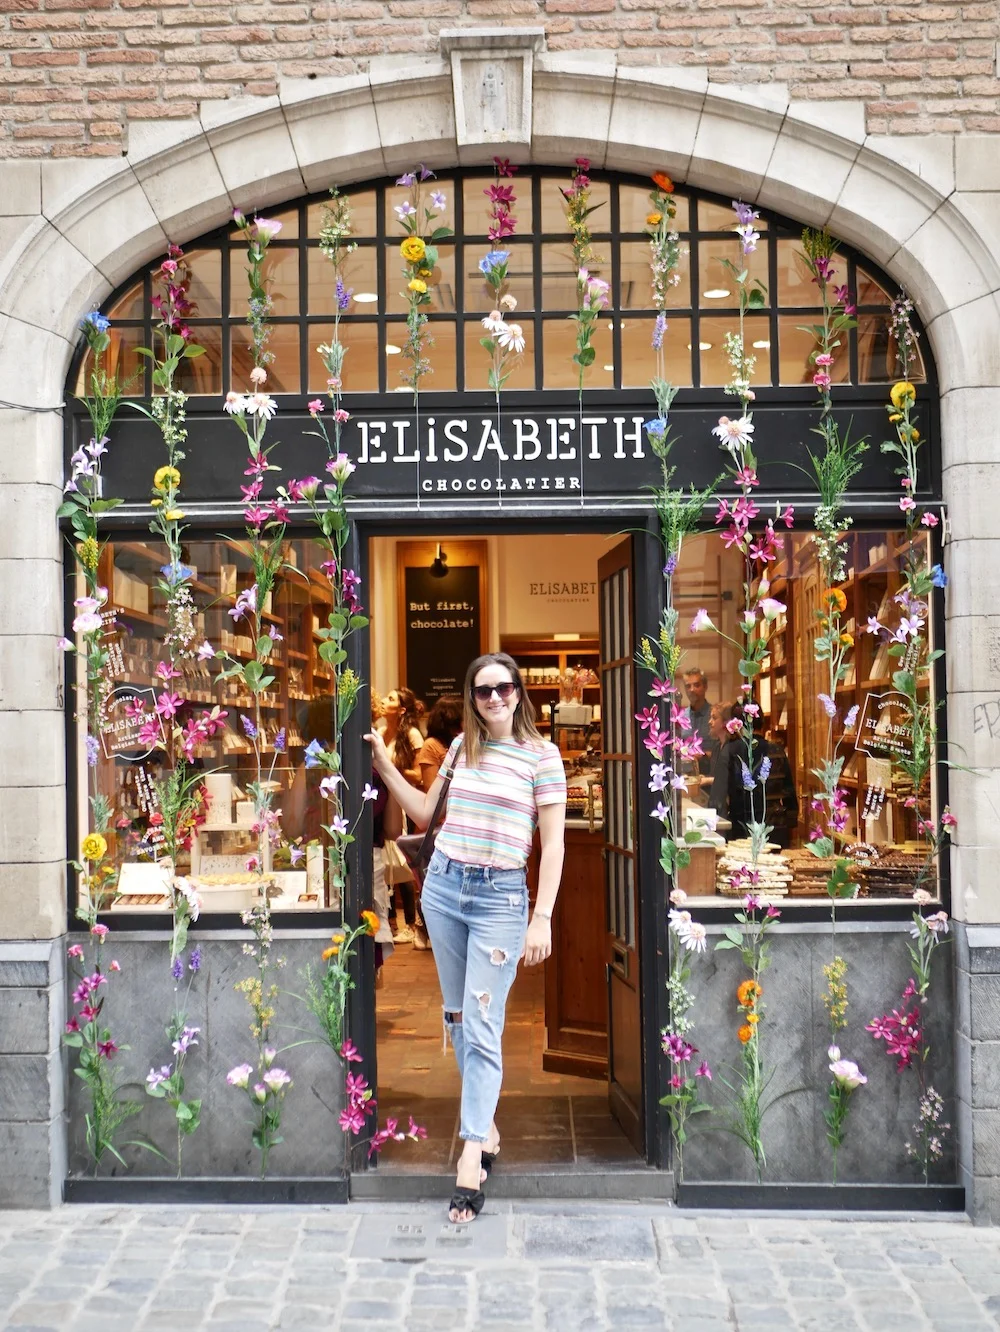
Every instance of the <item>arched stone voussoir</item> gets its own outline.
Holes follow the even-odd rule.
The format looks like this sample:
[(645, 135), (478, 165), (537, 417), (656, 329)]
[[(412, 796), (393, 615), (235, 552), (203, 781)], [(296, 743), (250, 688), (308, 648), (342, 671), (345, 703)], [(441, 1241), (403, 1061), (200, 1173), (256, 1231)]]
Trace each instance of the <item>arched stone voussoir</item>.
[(322, 80), (282, 79), (279, 85), (279, 98), (301, 173), (309, 193), (386, 174), (386, 166), (369, 75), (360, 74)]
[(619, 67), (617, 71), (608, 137), (605, 165), (610, 170), (632, 171), (646, 175), (664, 169), (677, 182), (688, 180), (697, 132), (708, 88), (707, 71), (657, 67)]
[[(200, 120), (192, 120), (156, 126), (142, 126), (130, 133), (129, 162), (168, 243), (183, 244), (223, 224), (232, 216), (233, 203)], [(133, 270), (114, 272), (116, 284), (125, 280)], [(148, 260), (157, 250), (143, 256)]]
[(612, 55), (590, 61), (557, 56), (540, 56), (536, 61), (533, 82), (531, 149), (532, 160), (539, 163), (565, 164), (568, 173), (577, 157), (588, 158), (594, 168), (611, 167), (606, 158), (616, 82), (615, 60)]
[(282, 107), (276, 96), (267, 98), (236, 98), (201, 103), (200, 118), (205, 135), (232, 204), (247, 213), (295, 198), (307, 192)]
[(409, 57), (380, 57), (372, 60), (369, 73), (370, 89), (386, 175), (400, 174), (421, 163), (434, 170), (452, 167), (458, 162), (458, 150), (453, 89), (450, 67), (440, 59), (421, 59)]
[(786, 91), (780, 85), (739, 86), (710, 83), (699, 121), (687, 181), (693, 186), (719, 192), (723, 182), (725, 190), (751, 203), (758, 198), (784, 121), (788, 103)]

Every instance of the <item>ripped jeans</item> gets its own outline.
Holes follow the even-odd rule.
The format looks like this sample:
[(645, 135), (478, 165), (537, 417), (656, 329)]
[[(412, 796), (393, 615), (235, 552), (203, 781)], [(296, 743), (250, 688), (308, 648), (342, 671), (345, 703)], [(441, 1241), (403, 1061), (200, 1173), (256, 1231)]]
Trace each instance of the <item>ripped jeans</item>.
[[(507, 996), (515, 977), (527, 929), (528, 906), (525, 870), (492, 869), (451, 860), (440, 851), (434, 851), (424, 882), (421, 904), (426, 927), (431, 940), (442, 993), (446, 1023), (462, 1079), (460, 1136), (464, 1141), (487, 1142), (502, 1084), (502, 1040)], [(461, 1012), (461, 1023), (450, 1016)]]

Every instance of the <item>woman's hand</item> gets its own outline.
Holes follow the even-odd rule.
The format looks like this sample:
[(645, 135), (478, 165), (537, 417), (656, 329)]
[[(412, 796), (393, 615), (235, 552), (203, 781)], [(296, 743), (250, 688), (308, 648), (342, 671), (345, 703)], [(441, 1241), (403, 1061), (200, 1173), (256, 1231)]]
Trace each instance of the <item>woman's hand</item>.
[(551, 954), (552, 949), (551, 934), (551, 921), (533, 917), (528, 926), (522, 955), (527, 966), (533, 966), (545, 961)]
[(393, 765), (382, 735), (375, 730), (365, 734), (363, 738), (372, 745), (372, 761), (378, 772), (384, 776), (387, 771), (392, 769)]

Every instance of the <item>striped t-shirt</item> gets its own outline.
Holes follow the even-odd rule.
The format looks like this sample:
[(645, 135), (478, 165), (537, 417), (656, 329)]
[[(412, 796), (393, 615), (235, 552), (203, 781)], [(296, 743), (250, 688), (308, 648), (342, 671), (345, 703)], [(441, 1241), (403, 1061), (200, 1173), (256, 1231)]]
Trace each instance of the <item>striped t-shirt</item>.
[(500, 868), (521, 868), (528, 862), (539, 806), (566, 802), (566, 780), (559, 749), (548, 741), (536, 746), (509, 738), (485, 741), (477, 769), (466, 766), (464, 750), (454, 762), (462, 737), (451, 744), (444, 767), (455, 766), (455, 774), (448, 793), (446, 813), (434, 846), (451, 859), (463, 863)]

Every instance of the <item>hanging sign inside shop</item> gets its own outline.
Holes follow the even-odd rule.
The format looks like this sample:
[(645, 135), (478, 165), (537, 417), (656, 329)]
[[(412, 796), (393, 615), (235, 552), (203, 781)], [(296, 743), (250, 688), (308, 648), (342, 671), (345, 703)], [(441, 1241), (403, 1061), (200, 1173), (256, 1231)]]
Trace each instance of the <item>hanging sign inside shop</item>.
[(466, 668), (480, 653), (481, 635), (480, 568), (474, 565), (450, 567), (439, 577), (429, 568), (406, 567), (404, 580), (405, 606), (404, 632), (405, 638), (406, 685), (429, 709), (442, 694), (462, 694)]
[(138, 762), (165, 745), (161, 720), (158, 738), (152, 745), (141, 742), (138, 735), (150, 717), (155, 717), (156, 694), (154, 688), (122, 685), (110, 691), (102, 708), (100, 724), (100, 737), (105, 758), (119, 757), (130, 762)]
[(913, 717), (910, 702), (902, 693), (893, 690), (882, 693), (871, 693), (866, 695), (857, 729), (856, 749), (874, 757), (911, 758), (913, 751), (912, 727)]

